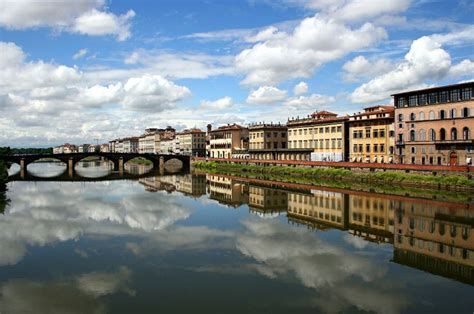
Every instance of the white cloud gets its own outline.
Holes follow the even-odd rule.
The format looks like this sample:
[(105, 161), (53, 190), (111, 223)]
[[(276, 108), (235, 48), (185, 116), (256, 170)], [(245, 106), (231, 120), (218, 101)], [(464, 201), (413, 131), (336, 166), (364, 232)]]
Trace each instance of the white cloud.
[[(316, 15), (305, 19), (291, 33), (277, 33), (273, 37), (267, 34), (269, 38), (265, 41), (258, 43), (251, 48), (243, 50), (235, 59), (236, 67), (239, 72), (244, 73), (245, 77), (241, 83), (250, 85), (261, 84), (275, 84), (285, 80), (302, 77), (310, 77), (318, 67), (324, 63), (337, 59), (350, 52), (370, 46), (387, 37), (385, 30), (368, 23), (355, 30), (334, 20)], [(272, 34), (276, 32), (272, 30)]]
[(147, 75), (131, 78), (125, 83), (124, 88), (125, 94), (122, 103), (127, 107), (131, 109), (142, 110), (148, 110), (161, 111), (165, 108), (171, 107), (174, 103), (183, 99), (191, 95), (190, 90), (184, 86), (180, 86), (158, 75)]
[(221, 98), (213, 101), (206, 100), (202, 100), (200, 103), (200, 108), (205, 109), (212, 109), (219, 110), (228, 108), (234, 105), (231, 97), (226, 96), (226, 97)]
[(59, 31), (69, 31), (93, 36), (110, 35), (115, 35), (120, 42), (130, 37), (130, 21), (135, 15), (134, 10), (129, 10), (126, 14), (118, 16), (105, 10), (105, 0), (54, 1), (46, 3), (34, 0), (19, 0), (15, 1), (7, 0), (0, 0), (0, 27), (4, 27), (10, 29), (23, 29), (39, 27), (51, 27)]
[(308, 84), (305, 82), (302, 81), (300, 82), (294, 86), (293, 90), (293, 94), (297, 96), (300, 95), (307, 93), (308, 89)]
[(130, 20), (135, 16), (135, 12), (133, 10), (129, 10), (126, 14), (118, 16), (107, 12), (102, 12), (95, 9), (87, 12), (77, 18), (74, 22), (71, 29), (75, 32), (93, 36), (115, 35), (119, 41), (123, 41), (127, 39), (131, 36), (130, 29)]
[(329, 104), (335, 102), (336, 98), (332, 96), (328, 96), (317, 94), (312, 94), (308, 96), (289, 97), (284, 103), (285, 106), (290, 106), (298, 109), (307, 108), (313, 108), (318, 106), (323, 105)]
[(76, 60), (81, 58), (85, 56), (88, 52), (88, 50), (84, 48), (82, 49), (81, 49), (76, 53), (73, 55), (73, 59)]
[(285, 90), (281, 90), (275, 87), (271, 86), (261, 86), (256, 90), (252, 91), (247, 98), (247, 102), (251, 104), (270, 104), (278, 102), (284, 100), (286, 97), (287, 93)]
[(468, 75), (473, 76), (474, 74), (474, 62), (471, 61), (466, 59), (461, 62), (457, 64), (452, 66), (449, 71), (449, 75), (453, 77), (460, 77)]
[(383, 74), (356, 88), (350, 96), (351, 101), (359, 103), (366, 102), (372, 102), (387, 99), (391, 94), (405, 90), (424, 86), (424, 82), (429, 80), (438, 81), (450, 75), (461, 75), (465, 74), (463, 66), (470, 66), (472, 61), (463, 61), (462, 65), (452, 67), (450, 54), (444, 50), (441, 45), (430, 37), (425, 36), (414, 40), (409, 51), (405, 56), (404, 61), (399, 64), (395, 69), (387, 73)]
[(344, 80), (351, 82), (355, 82), (363, 79), (372, 78), (390, 71), (395, 67), (389, 60), (383, 59), (379, 59), (372, 62), (368, 60), (363, 56), (360, 55), (355, 57), (351, 60), (347, 62), (343, 65), (344, 75)]

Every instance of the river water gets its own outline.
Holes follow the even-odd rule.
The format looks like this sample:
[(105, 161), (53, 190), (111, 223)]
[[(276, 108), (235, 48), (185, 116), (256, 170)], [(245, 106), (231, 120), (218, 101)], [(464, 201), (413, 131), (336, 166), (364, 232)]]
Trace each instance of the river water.
[[(37, 163), (29, 166), (29, 172), (39, 178), (9, 182), (7, 196), (11, 200), (0, 219), (0, 313), (325, 313), (355, 313), (366, 312), (389, 313), (474, 313), (474, 205), (467, 203), (455, 203), (363, 192), (243, 179), (228, 176), (179, 174), (151, 175), (136, 179), (96, 180), (110, 172), (110, 165), (102, 162), (79, 163), (74, 182), (61, 175), (65, 166), (52, 163)], [(142, 166), (127, 169), (133, 173), (145, 173)], [(41, 179), (58, 176), (56, 182)]]

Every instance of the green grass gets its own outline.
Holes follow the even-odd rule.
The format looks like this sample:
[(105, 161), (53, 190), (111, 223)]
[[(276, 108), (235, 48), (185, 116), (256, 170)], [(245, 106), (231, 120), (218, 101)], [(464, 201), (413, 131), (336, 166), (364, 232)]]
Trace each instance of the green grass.
[(153, 165), (153, 162), (147, 159), (139, 157), (133, 159), (127, 162), (141, 165)]

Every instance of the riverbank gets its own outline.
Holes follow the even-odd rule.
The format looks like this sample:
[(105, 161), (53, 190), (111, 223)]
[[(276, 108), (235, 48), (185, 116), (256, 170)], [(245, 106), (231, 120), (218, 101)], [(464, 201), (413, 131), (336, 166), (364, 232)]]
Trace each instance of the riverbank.
[(227, 163), (222, 163), (214, 161), (197, 161), (192, 164), (195, 168), (207, 171), (240, 175), (249, 175), (263, 177), (280, 180), (293, 180), (297, 179), (306, 183), (320, 183), (321, 180), (326, 181), (331, 181), (342, 182), (348, 184), (359, 183), (370, 184), (376, 186), (383, 185), (387, 185), (392, 189), (404, 187), (414, 187), (418, 188), (438, 190), (442, 189), (454, 191), (474, 191), (474, 180), (458, 175), (440, 175), (409, 173), (390, 171), (362, 172), (339, 168), (315, 168), (303, 167), (269, 166), (251, 165)]
[(137, 157), (127, 162), (129, 163), (141, 165), (153, 165), (153, 162), (147, 159), (141, 157)]

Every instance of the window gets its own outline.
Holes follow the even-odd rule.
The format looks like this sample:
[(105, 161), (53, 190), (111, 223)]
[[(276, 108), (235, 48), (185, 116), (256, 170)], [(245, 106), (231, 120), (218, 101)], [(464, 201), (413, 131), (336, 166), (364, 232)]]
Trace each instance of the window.
[(456, 128), (452, 128), (451, 131), (451, 140), (457, 140), (457, 130)]
[(412, 121), (416, 120), (416, 114), (415, 113), (411, 113), (410, 116), (410, 120)]
[(415, 95), (413, 96), (409, 96), (409, 101), (408, 105), (411, 107), (413, 107), (417, 105), (417, 96)]
[(357, 149), (358, 145), (356, 144), (354, 144), (353, 147), (353, 152), (356, 153), (357, 153)]
[(445, 119), (446, 115), (445, 110), (440, 110), (439, 115), (439, 119)]
[(398, 107), (403, 107), (406, 103), (406, 98), (402, 97), (399, 97), (397, 103)]
[(416, 139), (415, 132), (416, 131), (412, 130), (410, 132), (410, 141), (415, 141)]
[(449, 97), (447, 96), (449, 96), (448, 91), (443, 91), (439, 92), (439, 102), (441, 103), (445, 103), (449, 101)]
[(440, 140), (446, 140), (446, 132), (444, 128), (443, 127), (440, 131)]
[(470, 100), (472, 97), (472, 88), (468, 87), (469, 88), (464, 88), (462, 91), (462, 100)]
[(460, 99), (460, 90), (456, 89), (455, 89), (450, 92), (450, 100), (453, 101), (459, 101)]
[(404, 117), (403, 114), (399, 114), (398, 116), (398, 120), (399, 122), (403, 122)]
[(384, 129), (380, 129), (379, 132), (379, 136), (380, 138), (384, 138), (385, 136), (385, 130)]
[(373, 131), (373, 136), (374, 138), (378, 138), (378, 130), (376, 129), (374, 130)]
[(419, 140), (421, 141), (425, 141), (426, 139), (426, 131), (424, 129), (420, 129), (419, 132)]
[(385, 145), (384, 144), (380, 144), (380, 152), (383, 153), (385, 152)]
[(436, 139), (436, 134), (434, 129), (430, 129), (429, 132), (429, 140), (431, 141), (435, 141)]
[(430, 111), (429, 114), (429, 120), (434, 120), (435, 119), (435, 115), (434, 111)]
[(435, 92), (429, 94), (429, 99), (428, 97), (429, 104), (436, 104), (438, 101), (438, 94)]
[(465, 107), (464, 109), (463, 107), (462, 114), (462, 115), (464, 118), (469, 117), (469, 108)]
[(366, 129), (365, 136), (366, 138), (370, 138), (371, 137), (370, 130), (371, 129)]
[(425, 120), (425, 116), (424, 112), (420, 112), (419, 115), (419, 120)]
[(366, 144), (366, 152), (370, 152), (370, 144)]
[(416, 154), (416, 147), (414, 146), (411, 147), (411, 152), (412, 154)]
[(468, 127), (464, 127), (463, 130), (463, 140), (469, 140), (470, 138), (470, 131)]
[(455, 110), (454, 108), (450, 110), (450, 118), (456, 118), (456, 108)]
[(421, 105), (425, 105), (427, 102), (427, 96), (426, 94), (422, 94), (417, 97), (419, 97), (418, 100), (418, 104)]

